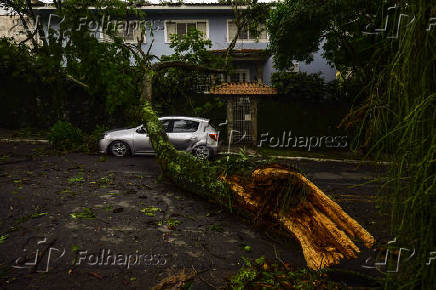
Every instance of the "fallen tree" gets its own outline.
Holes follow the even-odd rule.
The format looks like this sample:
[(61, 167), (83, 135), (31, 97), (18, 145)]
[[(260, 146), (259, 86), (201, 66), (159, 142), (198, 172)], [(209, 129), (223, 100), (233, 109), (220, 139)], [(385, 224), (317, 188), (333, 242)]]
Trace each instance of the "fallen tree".
[[(267, 160), (258, 160), (246, 157), (227, 157), (214, 162), (199, 159), (186, 152), (178, 152), (170, 142), (152, 106), (152, 89), (153, 79), (156, 74), (175, 67), (183, 69), (215, 73), (224, 71), (210, 65), (199, 62), (192, 63), (188, 59), (196, 58), (180, 56), (174, 60), (150, 63), (149, 49), (146, 55), (142, 50), (140, 40), (138, 45), (129, 48), (145, 73), (140, 87), (144, 124), (164, 175), (179, 187), (208, 199), (227, 208), (232, 212), (236, 212), (255, 220), (260, 224), (265, 222), (278, 225), (301, 244), (304, 256), (310, 269), (319, 269), (338, 263), (343, 259), (356, 258), (359, 250), (353, 240), (360, 239), (368, 248), (373, 245), (374, 239), (369, 233), (317, 187), (294, 168), (275, 164)], [(194, 33), (193, 38), (187, 42), (187, 47), (191, 46), (194, 53), (196, 48), (206, 44)], [(230, 44), (225, 63), (227, 64), (233, 48)], [(200, 54), (207, 52), (204, 50), (199, 50)], [(203, 45), (193, 45), (198, 42)]]
[[(244, 156), (223, 158), (215, 162), (198, 159), (186, 152), (178, 152), (170, 142), (152, 106), (152, 89), (153, 79), (156, 74), (172, 68), (210, 72), (224, 72), (211, 62), (205, 46), (211, 45), (209, 40), (204, 40), (199, 31), (191, 31), (179, 43), (183, 49), (172, 59), (164, 61), (150, 54), (152, 42), (147, 52), (142, 50), (145, 29), (136, 45), (125, 44), (115, 31), (109, 30), (109, 35), (115, 42), (104, 44), (95, 41), (90, 43), (96, 47), (96, 55), (102, 52), (111, 52), (114, 47), (123, 53), (119, 55), (120, 59), (130, 64), (132, 55), (136, 62), (134, 68), (143, 73), (142, 79), (138, 84), (143, 111), (144, 124), (164, 175), (176, 185), (188, 191), (195, 193), (238, 213), (254, 219), (258, 224), (269, 223), (278, 225), (298, 240), (302, 247), (304, 256), (309, 267), (313, 269), (323, 268), (338, 263), (343, 259), (356, 257), (359, 250), (353, 239), (361, 239), (368, 248), (375, 242), (373, 237), (318, 188), (294, 168), (275, 164), (267, 160), (258, 160)], [(108, 5), (91, 0), (87, 4), (95, 8), (90, 14), (88, 6), (73, 0), (62, 2), (56, 2), (57, 11), (62, 15), (66, 15), (65, 27), (61, 27), (60, 35), (70, 22), (72, 28), (79, 19), (76, 6), (80, 4), (82, 14), (95, 17), (101, 12), (109, 12)], [(83, 74), (89, 73), (86, 69), (93, 65), (85, 53), (89, 50), (77, 49), (73, 57), (84, 67)], [(81, 81), (84, 77), (67, 61), (67, 66), (59, 68), (72, 73), (71, 78), (78, 80), (77, 84), (89, 90), (92, 86)], [(89, 37), (88, 31), (71, 35), (69, 47), (76, 45), (80, 49), (84, 36)], [(224, 67), (230, 63), (229, 59), (238, 35), (237, 33), (227, 51)], [(235, 13), (235, 17), (253, 18), (250, 13), (258, 9), (253, 10), (244, 7), (244, 13)], [(55, 42), (43, 44), (49, 49), (64, 49), (61, 38), (58, 47)], [(119, 8), (120, 3), (116, 1), (114, 9), (129, 19), (125, 11)], [(237, 20), (238, 32), (246, 22)], [(241, 3), (250, 4), (250, 0), (240, 0)], [(26, 7), (32, 12), (30, 1)], [(264, 15), (260, 9), (255, 15)], [(13, 2), (11, 8), (18, 11)]]
[(163, 174), (176, 185), (186, 190), (197, 194), (239, 213), (255, 219), (259, 223), (266, 221), (278, 224), (298, 240), (302, 247), (303, 253), (308, 265), (311, 269), (319, 269), (338, 263), (343, 259), (356, 258), (359, 250), (353, 240), (360, 239), (368, 248), (373, 245), (374, 239), (361, 225), (342, 210), (340, 206), (333, 201), (302, 174), (293, 168), (275, 164), (270, 164), (265, 160), (253, 160), (249, 158), (228, 157), (214, 163), (205, 160), (201, 160), (185, 152), (179, 152), (170, 144), (161, 124), (151, 105), (150, 98), (145, 100), (144, 113), (145, 126), (162, 169)]

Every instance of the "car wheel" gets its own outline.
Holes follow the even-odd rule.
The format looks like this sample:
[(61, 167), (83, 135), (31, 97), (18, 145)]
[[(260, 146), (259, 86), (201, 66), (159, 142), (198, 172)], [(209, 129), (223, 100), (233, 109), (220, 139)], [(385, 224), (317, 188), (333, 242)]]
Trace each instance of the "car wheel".
[(120, 141), (114, 141), (110, 146), (110, 153), (113, 155), (117, 157), (124, 157), (128, 155), (129, 155), (130, 151), (129, 145), (124, 142)]
[(205, 145), (201, 145), (196, 147), (193, 149), (193, 155), (200, 159), (208, 159), (212, 156), (211, 155), (209, 148)]

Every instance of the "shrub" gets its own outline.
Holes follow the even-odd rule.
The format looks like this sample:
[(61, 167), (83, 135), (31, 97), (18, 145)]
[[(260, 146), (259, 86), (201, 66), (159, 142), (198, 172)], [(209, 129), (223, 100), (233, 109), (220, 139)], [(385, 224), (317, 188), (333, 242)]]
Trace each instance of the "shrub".
[(83, 145), (83, 135), (82, 131), (78, 128), (73, 126), (70, 122), (64, 121), (57, 121), (50, 129), (48, 138), (50, 143), (58, 150), (65, 151), (69, 151), (73, 150), (73, 151), (82, 149)]
[(98, 125), (91, 133), (84, 136), (84, 143), (83, 141), (84, 146), (84, 150), (89, 153), (94, 153), (98, 152), (98, 142), (102, 136), (104, 132), (108, 130), (108, 128), (107, 127)]
[(304, 72), (297, 73), (293, 72), (276, 72), (272, 74), (272, 85), (277, 88), (279, 93), (293, 99), (316, 101), (332, 100), (335, 97), (336, 89), (335, 83), (325, 83), (319, 74), (308, 74)]

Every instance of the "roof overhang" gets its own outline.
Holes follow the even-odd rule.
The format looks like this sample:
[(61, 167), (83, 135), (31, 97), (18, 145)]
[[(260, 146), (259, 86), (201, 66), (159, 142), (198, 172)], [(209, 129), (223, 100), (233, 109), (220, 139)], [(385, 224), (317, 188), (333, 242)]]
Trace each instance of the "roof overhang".
[(278, 94), (277, 89), (262, 83), (254, 82), (244, 82), (242, 83), (224, 83), (214, 87), (210, 89), (209, 94), (219, 96), (228, 96), (228, 97), (245, 95), (243, 96), (270, 96)]

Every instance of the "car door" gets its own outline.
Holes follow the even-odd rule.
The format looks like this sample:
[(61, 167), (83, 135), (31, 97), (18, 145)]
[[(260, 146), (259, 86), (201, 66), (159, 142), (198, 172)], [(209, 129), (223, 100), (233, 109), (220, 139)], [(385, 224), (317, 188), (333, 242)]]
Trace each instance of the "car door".
[(137, 128), (133, 134), (134, 149), (135, 153), (143, 153), (152, 152), (153, 150), (148, 136), (146, 133), (146, 129), (142, 126), (141, 126)]
[(172, 130), (168, 133), (169, 141), (174, 145), (177, 150), (185, 150), (189, 147), (193, 145), (198, 139), (196, 135), (199, 126), (199, 122), (191, 120), (181, 119), (173, 119)]
[[(154, 152), (152, 145), (146, 132), (146, 131), (145, 127), (141, 126), (141, 127), (137, 128), (133, 135), (135, 151), (135, 153), (150, 153)], [(167, 133), (170, 131), (171, 127), (171, 120), (161, 120), (162, 124), (164, 128)]]

